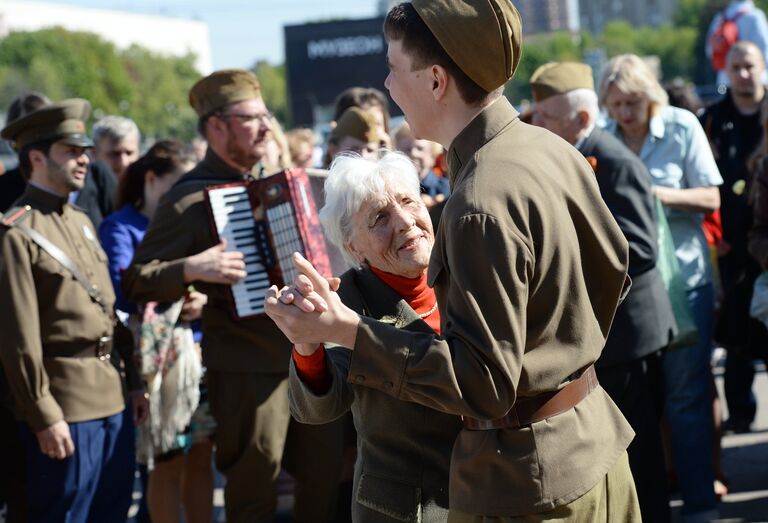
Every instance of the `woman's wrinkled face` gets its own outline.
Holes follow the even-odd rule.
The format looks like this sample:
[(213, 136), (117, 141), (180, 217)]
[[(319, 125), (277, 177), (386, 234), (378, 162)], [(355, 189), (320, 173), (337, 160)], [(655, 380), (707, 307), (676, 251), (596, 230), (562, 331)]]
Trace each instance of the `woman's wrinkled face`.
[(611, 85), (607, 93), (605, 100), (605, 105), (611, 118), (615, 120), (625, 134), (640, 135), (647, 132), (649, 126), (650, 116), (650, 102), (645, 94), (639, 93), (625, 93), (614, 85)]
[(409, 278), (415, 278), (421, 276), (427, 268), (434, 239), (431, 221), (426, 207), (419, 197), (387, 186), (383, 194), (375, 196), (365, 201), (352, 219), (352, 237), (347, 249), (358, 261), (375, 267), (383, 271)]

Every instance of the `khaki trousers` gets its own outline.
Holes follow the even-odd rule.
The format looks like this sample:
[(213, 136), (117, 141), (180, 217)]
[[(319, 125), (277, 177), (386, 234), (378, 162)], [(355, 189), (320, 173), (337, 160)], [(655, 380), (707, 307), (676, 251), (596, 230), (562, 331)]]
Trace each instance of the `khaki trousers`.
[(573, 523), (580, 522), (633, 523), (642, 521), (634, 483), (629, 466), (627, 453), (625, 452), (599, 483), (581, 497), (567, 504), (550, 511), (526, 515), (507, 517), (476, 515), (450, 510), (447, 523), (533, 523), (537, 522), (558, 523)]
[(324, 523), (331, 520), (335, 511), (338, 481), (342, 461), (343, 441), (339, 424), (313, 427), (298, 424), (290, 418), (287, 391), (287, 375), (208, 371), (209, 406), (217, 425), (215, 434), (216, 454), (216, 466), (227, 479), (224, 493), (226, 514), (228, 523), (272, 523), (277, 501), (276, 482), (284, 453), (291, 473), (297, 481), (294, 508), (294, 521), (302, 523)]

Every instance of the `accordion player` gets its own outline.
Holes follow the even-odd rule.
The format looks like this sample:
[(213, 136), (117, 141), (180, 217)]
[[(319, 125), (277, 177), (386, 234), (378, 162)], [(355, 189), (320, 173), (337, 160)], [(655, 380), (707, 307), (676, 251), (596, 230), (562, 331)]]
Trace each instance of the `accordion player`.
[(304, 169), (289, 169), (262, 179), (207, 187), (205, 191), (205, 198), (209, 210), (214, 237), (218, 240), (227, 239), (227, 249), (242, 252), (244, 257), (246, 277), (230, 287), (232, 314), (237, 319), (263, 315), (266, 290), (272, 285), (282, 286), (293, 281), (297, 273), (291, 259), (292, 253), (298, 251), (306, 258), (325, 276), (331, 276), (331, 267), (308, 176)]

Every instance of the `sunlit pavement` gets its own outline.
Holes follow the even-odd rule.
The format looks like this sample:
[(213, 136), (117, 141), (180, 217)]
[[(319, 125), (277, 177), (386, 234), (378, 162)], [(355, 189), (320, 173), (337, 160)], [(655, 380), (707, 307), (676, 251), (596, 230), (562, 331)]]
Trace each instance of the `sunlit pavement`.
[[(723, 472), (730, 482), (728, 495), (723, 498), (719, 506), (720, 514), (719, 523), (768, 522), (768, 376), (763, 365), (759, 365), (753, 388), (757, 397), (758, 413), (751, 432), (744, 434), (726, 435), (722, 441), (722, 464)], [(682, 502), (677, 498), (672, 501), (674, 523), (683, 521), (680, 515)], [(716, 367), (715, 372), (717, 385), (720, 393), (720, 398), (724, 398), (723, 389), (722, 368)], [(724, 418), (727, 418), (727, 407), (724, 406)]]
[[(758, 403), (758, 415), (750, 433), (724, 436), (722, 443), (722, 465), (724, 473), (730, 481), (729, 494), (723, 498), (720, 504), (720, 516), (719, 523), (743, 523), (768, 522), (768, 375), (761, 364), (755, 379), (754, 388)], [(277, 521), (285, 522), (290, 521), (289, 516), (293, 501), (290, 492), (290, 483), (283, 478), (279, 492)], [(223, 478), (216, 473), (214, 499), (214, 521), (218, 523), (226, 522), (223, 507)], [(677, 497), (672, 499), (673, 523), (682, 522), (681, 513), (682, 501)], [(722, 387), (722, 367), (716, 367), (715, 374), (721, 398), (724, 397)], [(135, 504), (131, 511), (131, 523), (139, 507)], [(727, 418), (727, 409), (724, 405), (724, 417)]]

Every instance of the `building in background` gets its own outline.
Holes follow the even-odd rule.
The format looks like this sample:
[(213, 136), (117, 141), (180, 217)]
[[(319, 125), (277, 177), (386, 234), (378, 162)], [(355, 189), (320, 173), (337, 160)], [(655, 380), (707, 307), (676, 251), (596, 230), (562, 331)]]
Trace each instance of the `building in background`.
[[(286, 67), (292, 122), (294, 126), (312, 126), (318, 128), (332, 119), (335, 98), (346, 88), (355, 86), (373, 87), (387, 93), (384, 84), (388, 71), (386, 60), (387, 47), (382, 33), (383, 17), (288, 26), (284, 26)], [(390, 114), (395, 115), (402, 114), (390, 98)]]
[(123, 50), (134, 44), (139, 45), (159, 54), (175, 56), (184, 56), (192, 52), (196, 57), (196, 67), (201, 74), (206, 75), (212, 71), (212, 54), (208, 26), (204, 22), (171, 17), (138, 14), (106, 9), (100, 9), (33, 1), (4, 0), (0, 2), (0, 39), (15, 31), (34, 31), (49, 27), (58, 26), (70, 31), (82, 31), (94, 33)]
[(513, 2), (522, 15), (524, 34), (537, 34), (566, 31), (575, 33), (580, 31), (579, 8), (579, 0), (516, 0)]
[(606, 23), (618, 20), (623, 20), (635, 27), (644, 26), (658, 27), (664, 25), (672, 25), (673, 16), (678, 6), (678, 0), (580, 0), (579, 5), (580, 20), (582, 29), (594, 33), (600, 33)]
[[(514, 4), (520, 12), (523, 20), (523, 30), (525, 34), (537, 34), (560, 31), (578, 32), (580, 28), (579, 0), (512, 0)], [(403, 0), (378, 0), (378, 10), (382, 17), (388, 12), (386, 11)], [(581, 0), (582, 4), (591, 0)]]

